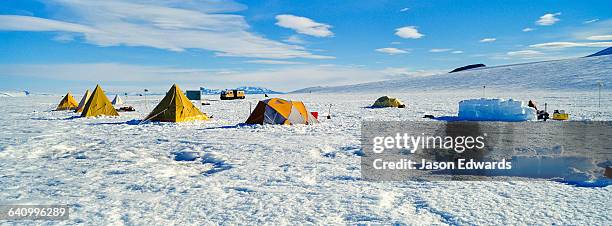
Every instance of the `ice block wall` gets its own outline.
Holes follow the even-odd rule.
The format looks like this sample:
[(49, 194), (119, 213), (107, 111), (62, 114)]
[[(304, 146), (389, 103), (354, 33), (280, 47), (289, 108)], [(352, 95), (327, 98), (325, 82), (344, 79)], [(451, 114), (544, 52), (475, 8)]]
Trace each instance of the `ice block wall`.
[(480, 99), (470, 99), (459, 102), (459, 109), (458, 116), (460, 120), (481, 121), (524, 121), (536, 119), (536, 113), (535, 109), (528, 107), (521, 101), (511, 99), (507, 100), (503, 99), (488, 99), (482, 98)]

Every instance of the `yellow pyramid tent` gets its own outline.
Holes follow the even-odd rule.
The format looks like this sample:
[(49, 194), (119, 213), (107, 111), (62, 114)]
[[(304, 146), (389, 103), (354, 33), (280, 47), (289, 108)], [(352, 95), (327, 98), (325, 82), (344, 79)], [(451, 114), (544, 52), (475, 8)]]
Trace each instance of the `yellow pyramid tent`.
[(105, 115), (110, 116), (119, 116), (119, 115), (99, 85), (97, 85), (86, 104), (80, 117), (92, 117)]
[(195, 120), (207, 120), (210, 118), (204, 114), (195, 106), (191, 102), (183, 93), (178, 86), (174, 84), (161, 101), (147, 117), (142, 121), (152, 121), (175, 122), (179, 122)]
[(86, 92), (80, 101), (77, 108), (76, 108), (75, 112), (82, 112), (85, 106), (85, 105), (90, 97), (91, 95), (91, 93), (88, 88), (86, 91)]
[(56, 109), (56, 111), (67, 110), (73, 110), (77, 108), (78, 104), (69, 91), (63, 98), (58, 105)]

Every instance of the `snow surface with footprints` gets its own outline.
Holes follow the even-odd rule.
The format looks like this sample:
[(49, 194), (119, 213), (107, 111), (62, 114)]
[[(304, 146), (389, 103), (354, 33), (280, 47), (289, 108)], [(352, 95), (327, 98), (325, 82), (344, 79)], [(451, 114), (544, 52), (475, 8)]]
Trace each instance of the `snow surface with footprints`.
[[(142, 97), (127, 97), (126, 103), (135, 107), (137, 112), (121, 113), (121, 117), (79, 118), (75, 113), (50, 111), (61, 98), (57, 96), (0, 97), (2, 119), (0, 125), (0, 204), (68, 204), (72, 210), (69, 221), (53, 222), (58, 224), (167, 225), (179, 224), (196, 225), (223, 224), (325, 224), (390, 223), (459, 225), (480, 224), (539, 224), (612, 225), (612, 186), (601, 188), (587, 188), (546, 181), (462, 182), (438, 182), (416, 181), (394, 182), (368, 182), (360, 179), (360, 121), (365, 120), (422, 120), (423, 114), (446, 115), (456, 114), (458, 100), (480, 97), (482, 90), (469, 91), (452, 91), (358, 94), (293, 94), (272, 96), (303, 101), (310, 111), (319, 111), (322, 123), (310, 126), (257, 125), (253, 126), (240, 125), (249, 115), (249, 102), (253, 108), (262, 95), (251, 95), (246, 100), (211, 101), (201, 109), (213, 116), (212, 120), (203, 122), (138, 124), (162, 97), (148, 97), (148, 107)], [(521, 100), (535, 99), (540, 105), (547, 101), (549, 110), (566, 109), (574, 120), (612, 120), (612, 92), (603, 92), (601, 115), (597, 109), (597, 92), (556, 93), (531, 91), (511, 92), (487, 90), (490, 97), (515, 98)], [(398, 97), (407, 104), (407, 109), (364, 109), (382, 94)], [(174, 152), (197, 152), (200, 157), (194, 161), (175, 161)], [(331, 120), (325, 119), (329, 104), (333, 104)]]

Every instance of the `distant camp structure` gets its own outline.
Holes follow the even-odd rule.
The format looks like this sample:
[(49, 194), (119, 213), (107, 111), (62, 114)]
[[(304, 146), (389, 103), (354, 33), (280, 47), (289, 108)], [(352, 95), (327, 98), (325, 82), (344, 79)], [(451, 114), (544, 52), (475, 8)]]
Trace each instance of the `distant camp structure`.
[(119, 112), (131, 112), (135, 111), (135, 108), (132, 106), (122, 106), (124, 107), (120, 107), (119, 109), (115, 109)]
[(549, 119), (549, 114), (547, 111), (547, 105), (545, 102), (544, 106), (545, 106), (543, 110), (542, 109), (538, 109), (537, 104), (535, 101), (531, 100), (530, 99), (527, 106), (532, 108), (536, 110), (537, 120), (541, 120), (545, 121)]
[(374, 108), (397, 107), (395, 108), (405, 108), (405, 104), (403, 104), (400, 100), (396, 98), (392, 98), (388, 96), (383, 96), (379, 98), (378, 98), (371, 107)]
[(201, 100), (201, 94), (202, 94), (201, 90), (186, 90), (185, 94), (188, 99), (191, 100)]
[(244, 90), (239, 90), (233, 89), (235, 90), (225, 90), (221, 92), (220, 97), (221, 100), (226, 100), (241, 99), (245, 99), (245, 94)]
[(123, 105), (125, 103), (123, 99), (118, 95), (115, 95), (115, 96), (112, 102), (111, 102), (114, 106)]
[(91, 95), (91, 93), (88, 88), (85, 93), (81, 99), (79, 103), (77, 108), (76, 108), (75, 112), (78, 113), (82, 112), (85, 106), (85, 105), (90, 97)]
[(282, 124), (286, 125), (303, 124), (313, 124), (318, 123), (317, 119), (309, 112), (301, 101), (290, 101), (278, 98), (273, 98), (260, 101), (259, 102), (249, 117), (246, 121), (246, 124)]
[(119, 116), (118, 112), (115, 109), (100, 86), (101, 85), (97, 85), (86, 104), (82, 112), (81, 117), (86, 117), (107, 116)]
[(449, 72), (450, 73), (451, 73), (467, 70), (473, 69), (475, 68), (486, 67), (486, 65), (482, 64), (471, 64), (473, 65), (469, 65), (457, 68)]
[(56, 109), (56, 111), (69, 110), (73, 110), (77, 108), (78, 106), (78, 104), (69, 91), (62, 99), (58, 105)]
[(148, 116), (143, 119), (143, 122), (151, 121), (172, 122), (180, 122), (196, 120), (207, 120), (210, 118), (201, 112), (197, 107), (193, 105), (176, 84), (174, 84), (166, 94), (166, 95), (161, 101)]
[(569, 120), (569, 114), (564, 111), (565, 110), (554, 110), (553, 115), (553, 120)]

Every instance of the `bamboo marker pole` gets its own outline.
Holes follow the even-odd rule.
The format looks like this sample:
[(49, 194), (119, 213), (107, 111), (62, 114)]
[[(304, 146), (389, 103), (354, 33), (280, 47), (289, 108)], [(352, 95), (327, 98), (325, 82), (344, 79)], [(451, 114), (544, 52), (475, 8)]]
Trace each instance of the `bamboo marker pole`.
[(600, 118), (601, 116), (601, 91), (603, 84), (603, 82), (601, 81), (596, 82), (598, 83), (598, 111)]
[(486, 85), (483, 85), (483, 98), (486, 98)]
[(144, 89), (144, 94), (145, 104), (145, 108), (147, 112), (149, 110), (148, 107), (147, 95), (148, 89)]

